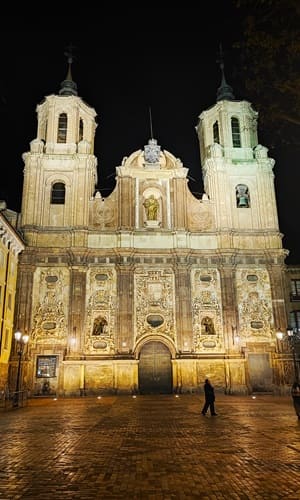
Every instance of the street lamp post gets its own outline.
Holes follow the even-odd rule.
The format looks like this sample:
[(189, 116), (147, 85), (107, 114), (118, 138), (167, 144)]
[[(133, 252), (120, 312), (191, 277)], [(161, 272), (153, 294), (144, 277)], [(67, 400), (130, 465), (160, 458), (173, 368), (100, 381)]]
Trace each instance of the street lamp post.
[(288, 327), (287, 330), (287, 334), (289, 343), (291, 347), (293, 357), (294, 371), (294, 380), (299, 383), (299, 374), (297, 361), (296, 356), (296, 346), (300, 341), (300, 331), (298, 328), (294, 328)]
[(21, 364), (24, 347), (28, 342), (30, 336), (26, 334), (22, 334), (19, 330), (14, 333), (14, 337), (16, 342), (18, 358), (18, 366), (17, 370), (16, 387), (15, 394), (13, 402), (13, 406), (16, 407), (20, 406), (19, 405), (20, 388), (21, 370)]

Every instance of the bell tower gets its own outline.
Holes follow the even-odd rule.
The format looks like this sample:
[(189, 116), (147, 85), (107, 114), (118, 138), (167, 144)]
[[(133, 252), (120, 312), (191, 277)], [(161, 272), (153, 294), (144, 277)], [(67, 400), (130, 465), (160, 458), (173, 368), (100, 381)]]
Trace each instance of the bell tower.
[[(73, 60), (72, 49), (65, 53), (68, 59), (68, 70), (66, 78), (62, 83), (58, 95), (47, 96), (42, 103), (37, 106), (38, 123), (37, 136), (30, 144), (30, 151), (25, 153), (23, 157), (25, 164), (22, 203), (22, 216), (21, 227), (28, 245), (39, 245), (37, 239), (42, 242), (45, 232), (59, 233), (67, 229), (71, 231), (76, 229), (81, 246), (83, 243), (82, 236), (88, 225), (89, 215), (89, 202), (94, 193), (97, 182), (97, 161), (94, 155), (94, 139), (96, 127), (96, 112), (78, 96), (76, 83), (72, 79), (71, 68)], [(69, 243), (73, 245), (77, 243), (71, 238)]]
[(258, 115), (249, 102), (235, 99), (232, 88), (226, 83), (222, 53), (220, 59), (221, 83), (217, 93), (217, 101), (215, 105), (201, 113), (198, 124), (196, 128), (200, 144), (202, 169), (205, 190), (214, 207), (217, 232), (219, 236), (220, 248), (228, 248), (238, 246), (246, 248), (254, 244), (252, 238), (256, 238), (257, 246), (262, 249), (270, 247), (281, 248), (281, 236), (279, 232), (277, 209), (275, 196), (273, 168), (275, 163), (273, 159), (268, 157), (268, 149), (258, 143), (257, 130), (257, 119)]

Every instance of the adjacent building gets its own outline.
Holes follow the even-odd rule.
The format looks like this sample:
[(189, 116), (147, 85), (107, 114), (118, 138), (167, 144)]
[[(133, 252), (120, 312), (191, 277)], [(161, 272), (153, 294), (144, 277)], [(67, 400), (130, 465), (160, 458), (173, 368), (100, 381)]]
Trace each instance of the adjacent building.
[(11, 351), (13, 335), (15, 306), (15, 297), (19, 255), (25, 248), (24, 242), (16, 230), (18, 214), (7, 208), (5, 201), (0, 201), (0, 392), (3, 396), (8, 388), (8, 383), (9, 363)]

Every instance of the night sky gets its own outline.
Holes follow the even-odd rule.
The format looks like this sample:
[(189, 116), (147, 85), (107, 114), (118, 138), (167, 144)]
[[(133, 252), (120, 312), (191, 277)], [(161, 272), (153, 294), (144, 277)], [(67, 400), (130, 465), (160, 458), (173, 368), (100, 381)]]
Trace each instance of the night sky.
[[(220, 42), (224, 49), (226, 80), (232, 86), (236, 99), (251, 100), (243, 92), (245, 75), (236, 71), (236, 50), (233, 45), (239, 39), (242, 25), (239, 12), (230, 0), (209, 3), (203, 12), (199, 9), (154, 8), (116, 11), (115, 15), (95, 14), (88, 10), (78, 17), (47, 18), (46, 9), (43, 17), (35, 17), (25, 22), (21, 18), (3, 17), (0, 39), (2, 49), (1, 56), (0, 91), (2, 172), (0, 190), (0, 198), (6, 200), (9, 209), (20, 211), (23, 179), (23, 153), (29, 150), (29, 144), (37, 135), (36, 107), (46, 95), (57, 94), (68, 70), (64, 50), (70, 42), (74, 45), (75, 60), (72, 69), (73, 78), (78, 87), (78, 95), (97, 112), (97, 126), (95, 144), (95, 154), (98, 160), (98, 186), (103, 196), (109, 195), (115, 184), (115, 167), (120, 165), (123, 158), (147, 144), (150, 134), (149, 106), (152, 114), (153, 135), (161, 146), (179, 158), (189, 170), (189, 187), (196, 195), (203, 192), (198, 139), (195, 130), (200, 113), (215, 104), (221, 76), (217, 61)], [(268, 154), (276, 160), (274, 171), (281, 231), (284, 235), (283, 245), (291, 252), (287, 263), (300, 263), (300, 241), (298, 225), (299, 153), (290, 147), (271, 148), (260, 131), (259, 142), (270, 148)]]

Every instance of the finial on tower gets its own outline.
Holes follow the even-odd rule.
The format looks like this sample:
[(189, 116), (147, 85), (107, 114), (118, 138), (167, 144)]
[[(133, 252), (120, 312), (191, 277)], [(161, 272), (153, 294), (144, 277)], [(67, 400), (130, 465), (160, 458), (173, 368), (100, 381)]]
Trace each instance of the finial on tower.
[(221, 71), (222, 78), (221, 79), (221, 84), (217, 91), (217, 102), (223, 100), (235, 100), (235, 98), (233, 94), (233, 90), (231, 86), (227, 84), (225, 77), (224, 70), (224, 57), (223, 52), (222, 45), (220, 42), (219, 51), (219, 58), (217, 59), (217, 63), (219, 63)]
[(159, 162), (161, 147), (157, 144), (157, 140), (153, 138), (153, 130), (152, 117), (151, 106), (149, 106), (149, 111), (150, 133), (150, 138), (148, 141), (148, 145), (144, 145), (144, 155), (146, 163), (150, 163), (154, 164)]
[(61, 88), (59, 92), (59, 95), (73, 95), (77, 96), (78, 95), (77, 90), (77, 86), (75, 82), (74, 82), (72, 78), (71, 67), (74, 60), (74, 56), (73, 51), (76, 48), (74, 47), (71, 42), (66, 48), (64, 54), (67, 57), (68, 67), (67, 75), (65, 79), (61, 84)]

